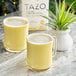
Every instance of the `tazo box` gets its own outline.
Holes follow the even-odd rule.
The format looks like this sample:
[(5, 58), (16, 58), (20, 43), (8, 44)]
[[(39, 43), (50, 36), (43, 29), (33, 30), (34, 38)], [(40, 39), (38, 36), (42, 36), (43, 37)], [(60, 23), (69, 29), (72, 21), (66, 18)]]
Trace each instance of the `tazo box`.
[(48, 16), (48, 12), (47, 9), (49, 9), (49, 0), (20, 0), (20, 11), (22, 16), (27, 18), (28, 19), (30, 24), (29, 25), (29, 29), (32, 30), (47, 30), (48, 28), (45, 24), (49, 21), (44, 18), (40, 16), (42, 15), (43, 16)]

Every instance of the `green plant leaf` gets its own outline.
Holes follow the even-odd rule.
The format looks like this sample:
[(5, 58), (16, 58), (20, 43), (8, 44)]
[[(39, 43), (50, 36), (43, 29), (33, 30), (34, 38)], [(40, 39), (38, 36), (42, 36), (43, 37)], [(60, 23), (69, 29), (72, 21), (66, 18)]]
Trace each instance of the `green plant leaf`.
[(65, 25), (64, 28), (66, 28), (72, 23), (76, 21), (76, 18), (72, 20)]
[(51, 12), (53, 11), (48, 10), (48, 11), (52, 16), (56, 21), (56, 16)]
[(46, 23), (46, 26), (48, 26), (52, 28), (52, 29), (56, 29), (56, 26), (55, 25), (50, 23)]
[(56, 8), (56, 13), (57, 21), (59, 24), (59, 10), (58, 5), (56, 0), (55, 0)]
[(61, 28), (62, 30), (68, 22), (69, 23), (72, 19), (76, 17), (76, 15), (70, 17), (68, 17), (66, 21), (65, 20)]
[(74, 14), (76, 11), (73, 11), (70, 15), (70, 16), (74, 15)]
[(65, 21), (69, 14), (68, 14), (71, 8), (76, 2), (75, 0), (70, 6), (67, 11), (65, 15), (64, 21)]
[(67, 19), (64, 23), (63, 25), (64, 25), (69, 22), (74, 18), (76, 17), (76, 15), (72, 16), (71, 16), (68, 18)]
[(58, 30), (59, 29), (57, 25), (49, 23), (47, 23), (46, 26), (48, 26), (55, 30)]
[(61, 18), (60, 21), (61, 19), (61, 23), (62, 25), (65, 15), (65, 0), (64, 0), (62, 4), (61, 14)]
[(60, 23), (61, 15), (61, 11), (62, 13), (61, 8), (61, 0), (59, 0), (59, 21)]
[[(62, 21), (61, 27), (65, 25), (64, 24), (68, 21), (67, 20), (74, 14), (70, 12), (69, 14), (68, 12), (68, 16), (65, 20), (64, 22), (64, 17)], [(65, 18), (65, 15), (64, 16)]]
[(47, 19), (51, 22), (56, 25), (56, 22), (50, 18), (49, 18), (45, 16), (41, 16), (46, 19)]

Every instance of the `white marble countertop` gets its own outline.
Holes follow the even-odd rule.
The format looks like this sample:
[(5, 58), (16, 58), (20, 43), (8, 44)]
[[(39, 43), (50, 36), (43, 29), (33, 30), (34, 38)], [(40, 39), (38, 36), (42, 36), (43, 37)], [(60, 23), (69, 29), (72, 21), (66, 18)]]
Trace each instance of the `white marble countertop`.
[[(45, 71), (40, 72), (34, 71), (29, 70), (26, 64), (26, 51), (23, 52), (18, 54), (13, 54), (14, 58), (13, 56), (12, 58), (8, 60), (8, 59), (4, 61), (1, 65), (1, 63), (0, 61), (1, 66), (0, 64), (0, 76), (76, 76), (76, 23), (73, 23), (72, 25), (72, 29), (71, 33), (70, 33), (72, 37), (74, 42), (73, 49), (68, 51), (61, 52), (57, 52), (56, 56), (53, 58), (53, 63), (50, 69), (49, 69)], [(6, 52), (5, 53), (9, 55), (11, 54), (7, 52)], [(2, 29), (0, 26), (0, 31)], [(1, 55), (0, 58), (1, 60)], [(1, 52), (1, 48), (0, 50)]]

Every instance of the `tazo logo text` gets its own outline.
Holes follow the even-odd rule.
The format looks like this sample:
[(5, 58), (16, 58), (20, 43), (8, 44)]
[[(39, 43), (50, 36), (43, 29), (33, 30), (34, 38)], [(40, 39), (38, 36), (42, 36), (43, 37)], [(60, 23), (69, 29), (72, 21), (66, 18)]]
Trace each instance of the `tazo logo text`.
[(28, 9), (32, 10), (36, 10), (45, 9), (46, 8), (46, 4), (44, 3), (40, 3), (42, 4), (25, 4), (27, 10), (30, 10)]

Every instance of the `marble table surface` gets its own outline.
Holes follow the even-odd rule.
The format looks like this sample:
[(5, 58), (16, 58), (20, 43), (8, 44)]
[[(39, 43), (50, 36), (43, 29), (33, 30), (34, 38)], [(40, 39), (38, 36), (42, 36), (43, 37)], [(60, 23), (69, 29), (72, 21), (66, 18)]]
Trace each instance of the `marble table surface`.
[(51, 68), (48, 69), (48, 70), (40, 72), (34, 71), (29, 70), (26, 63), (26, 50), (21, 53), (16, 53), (18, 54), (14, 53), (10, 53), (5, 50), (2, 43), (3, 37), (3, 28), (0, 24), (0, 76), (76, 76), (76, 23), (75, 23), (71, 24), (71, 26), (72, 28), (70, 33), (73, 39), (74, 43), (73, 48), (72, 50), (64, 51), (63, 52), (57, 51), (56, 55), (53, 57), (53, 62)]

